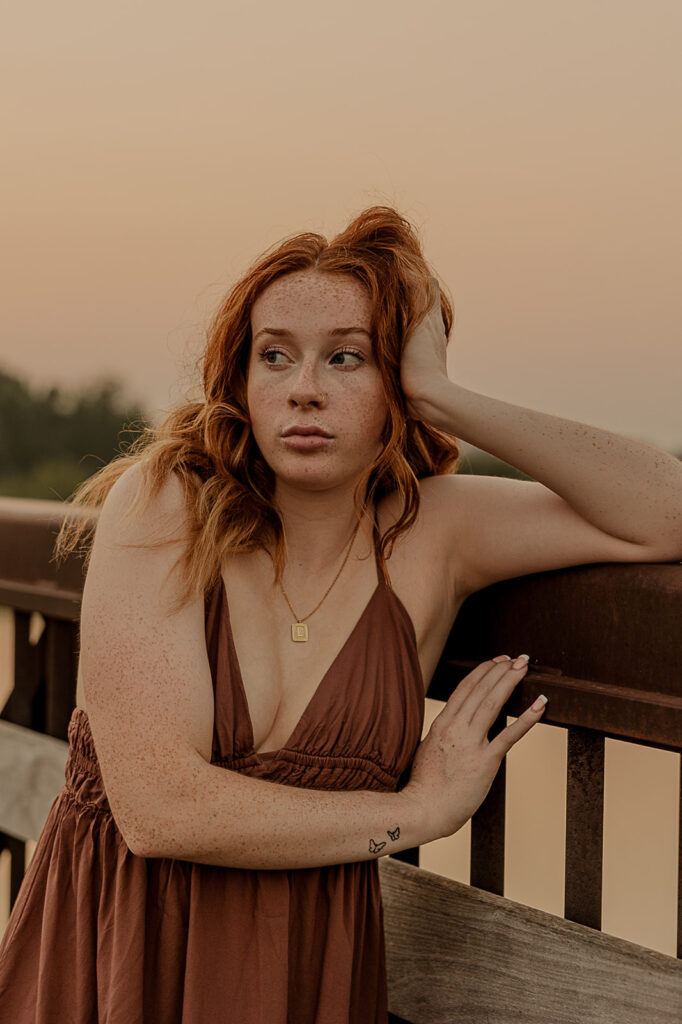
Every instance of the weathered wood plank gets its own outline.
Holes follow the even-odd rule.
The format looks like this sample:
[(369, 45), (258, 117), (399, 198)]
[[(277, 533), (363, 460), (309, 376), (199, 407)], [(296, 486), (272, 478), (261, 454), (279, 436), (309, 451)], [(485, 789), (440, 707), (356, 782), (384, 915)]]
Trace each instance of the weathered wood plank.
[(36, 585), (22, 582), (13, 582), (0, 577), (0, 605), (29, 613), (36, 611), (41, 612), (45, 617), (57, 618), (73, 622), (80, 622), (82, 592), (58, 589), (54, 583), (48, 583)]
[(414, 1024), (641, 1024), (678, 1024), (682, 1018), (682, 963), (673, 957), (458, 882), (386, 857), (379, 861), (384, 910), (390, 1011)]
[(38, 840), (53, 801), (64, 784), (66, 763), (68, 755), (68, 743), (9, 722), (0, 720), (0, 830), (22, 840)]
[[(520, 716), (542, 691), (550, 700), (541, 720), (545, 723), (562, 727), (579, 726), (602, 732), (608, 737), (638, 742), (674, 751), (679, 751), (682, 732), (682, 696), (587, 680), (563, 675), (560, 669), (531, 662), (528, 671), (505, 704), (504, 713), (516, 717)], [(446, 701), (461, 680), (480, 662), (462, 658), (446, 660), (441, 658), (426, 695), (433, 699)]]
[[(500, 653), (528, 652), (532, 666), (560, 667), (565, 677), (602, 683), (610, 686), (635, 688), (639, 691), (682, 697), (682, 677), (678, 671), (682, 646), (679, 625), (682, 614), (681, 563), (667, 563), (609, 563), (572, 567), (505, 580), (470, 595), (460, 610), (442, 654), (443, 660), (466, 658), (477, 663)], [(576, 724), (594, 728), (591, 722), (583, 719)]]

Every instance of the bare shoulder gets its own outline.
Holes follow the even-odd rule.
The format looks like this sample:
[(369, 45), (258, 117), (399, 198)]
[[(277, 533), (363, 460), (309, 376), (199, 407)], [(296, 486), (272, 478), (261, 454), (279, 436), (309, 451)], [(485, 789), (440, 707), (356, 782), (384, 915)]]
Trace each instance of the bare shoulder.
[(169, 473), (143, 509), (142, 498), (146, 485), (142, 463), (137, 462), (128, 467), (115, 482), (106, 497), (99, 514), (96, 536), (103, 535), (107, 543), (141, 543), (158, 540), (168, 531), (175, 534), (179, 543), (186, 537), (187, 503), (184, 486), (177, 473)]

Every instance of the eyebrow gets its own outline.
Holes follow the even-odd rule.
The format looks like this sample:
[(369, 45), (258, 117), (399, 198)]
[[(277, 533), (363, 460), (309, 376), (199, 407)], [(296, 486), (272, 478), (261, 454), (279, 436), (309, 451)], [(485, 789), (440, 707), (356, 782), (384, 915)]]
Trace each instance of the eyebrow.
[[(361, 333), (366, 335), (371, 341), (371, 336), (368, 331), (360, 327), (339, 327), (333, 329), (328, 332), (328, 336), (343, 336), (355, 333)], [(290, 337), (295, 333), (287, 329), (281, 329), (265, 327), (258, 331), (254, 338), (255, 341), (262, 333), (267, 333), (272, 335)]]

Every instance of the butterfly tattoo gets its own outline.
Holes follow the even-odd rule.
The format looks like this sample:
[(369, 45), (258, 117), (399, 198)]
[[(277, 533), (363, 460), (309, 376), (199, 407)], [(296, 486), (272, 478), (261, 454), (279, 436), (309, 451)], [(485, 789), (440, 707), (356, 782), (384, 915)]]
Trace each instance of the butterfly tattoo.
[(380, 851), (384, 848), (386, 844), (385, 842), (379, 843), (375, 843), (373, 839), (370, 837), (369, 846), (369, 853), (376, 853)]
[(400, 835), (400, 829), (398, 825), (394, 831), (387, 830), (389, 836), (391, 840), (395, 840), (399, 839)]

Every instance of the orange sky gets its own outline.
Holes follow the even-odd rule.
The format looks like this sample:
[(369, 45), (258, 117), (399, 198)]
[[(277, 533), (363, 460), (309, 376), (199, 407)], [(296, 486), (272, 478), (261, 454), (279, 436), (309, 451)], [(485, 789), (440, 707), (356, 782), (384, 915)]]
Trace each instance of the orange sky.
[(624, 433), (682, 452), (680, 309), (681, 62), (682, 6), (676, 2), (486, 0), (325, 4), (294, 0), (287, 4), (119, 2), (108, 7), (70, 0), (51, 5), (15, 1), (0, 48), (10, 109), (5, 121), (2, 367), (39, 384), (78, 385), (106, 373), (120, 376), (153, 415), (182, 398), (201, 347), (203, 326), (217, 299), (263, 249), (298, 229), (333, 235), (365, 206), (392, 204), (417, 226), (430, 261), (448, 286), (457, 311), (449, 365), (452, 378), (486, 394)]

